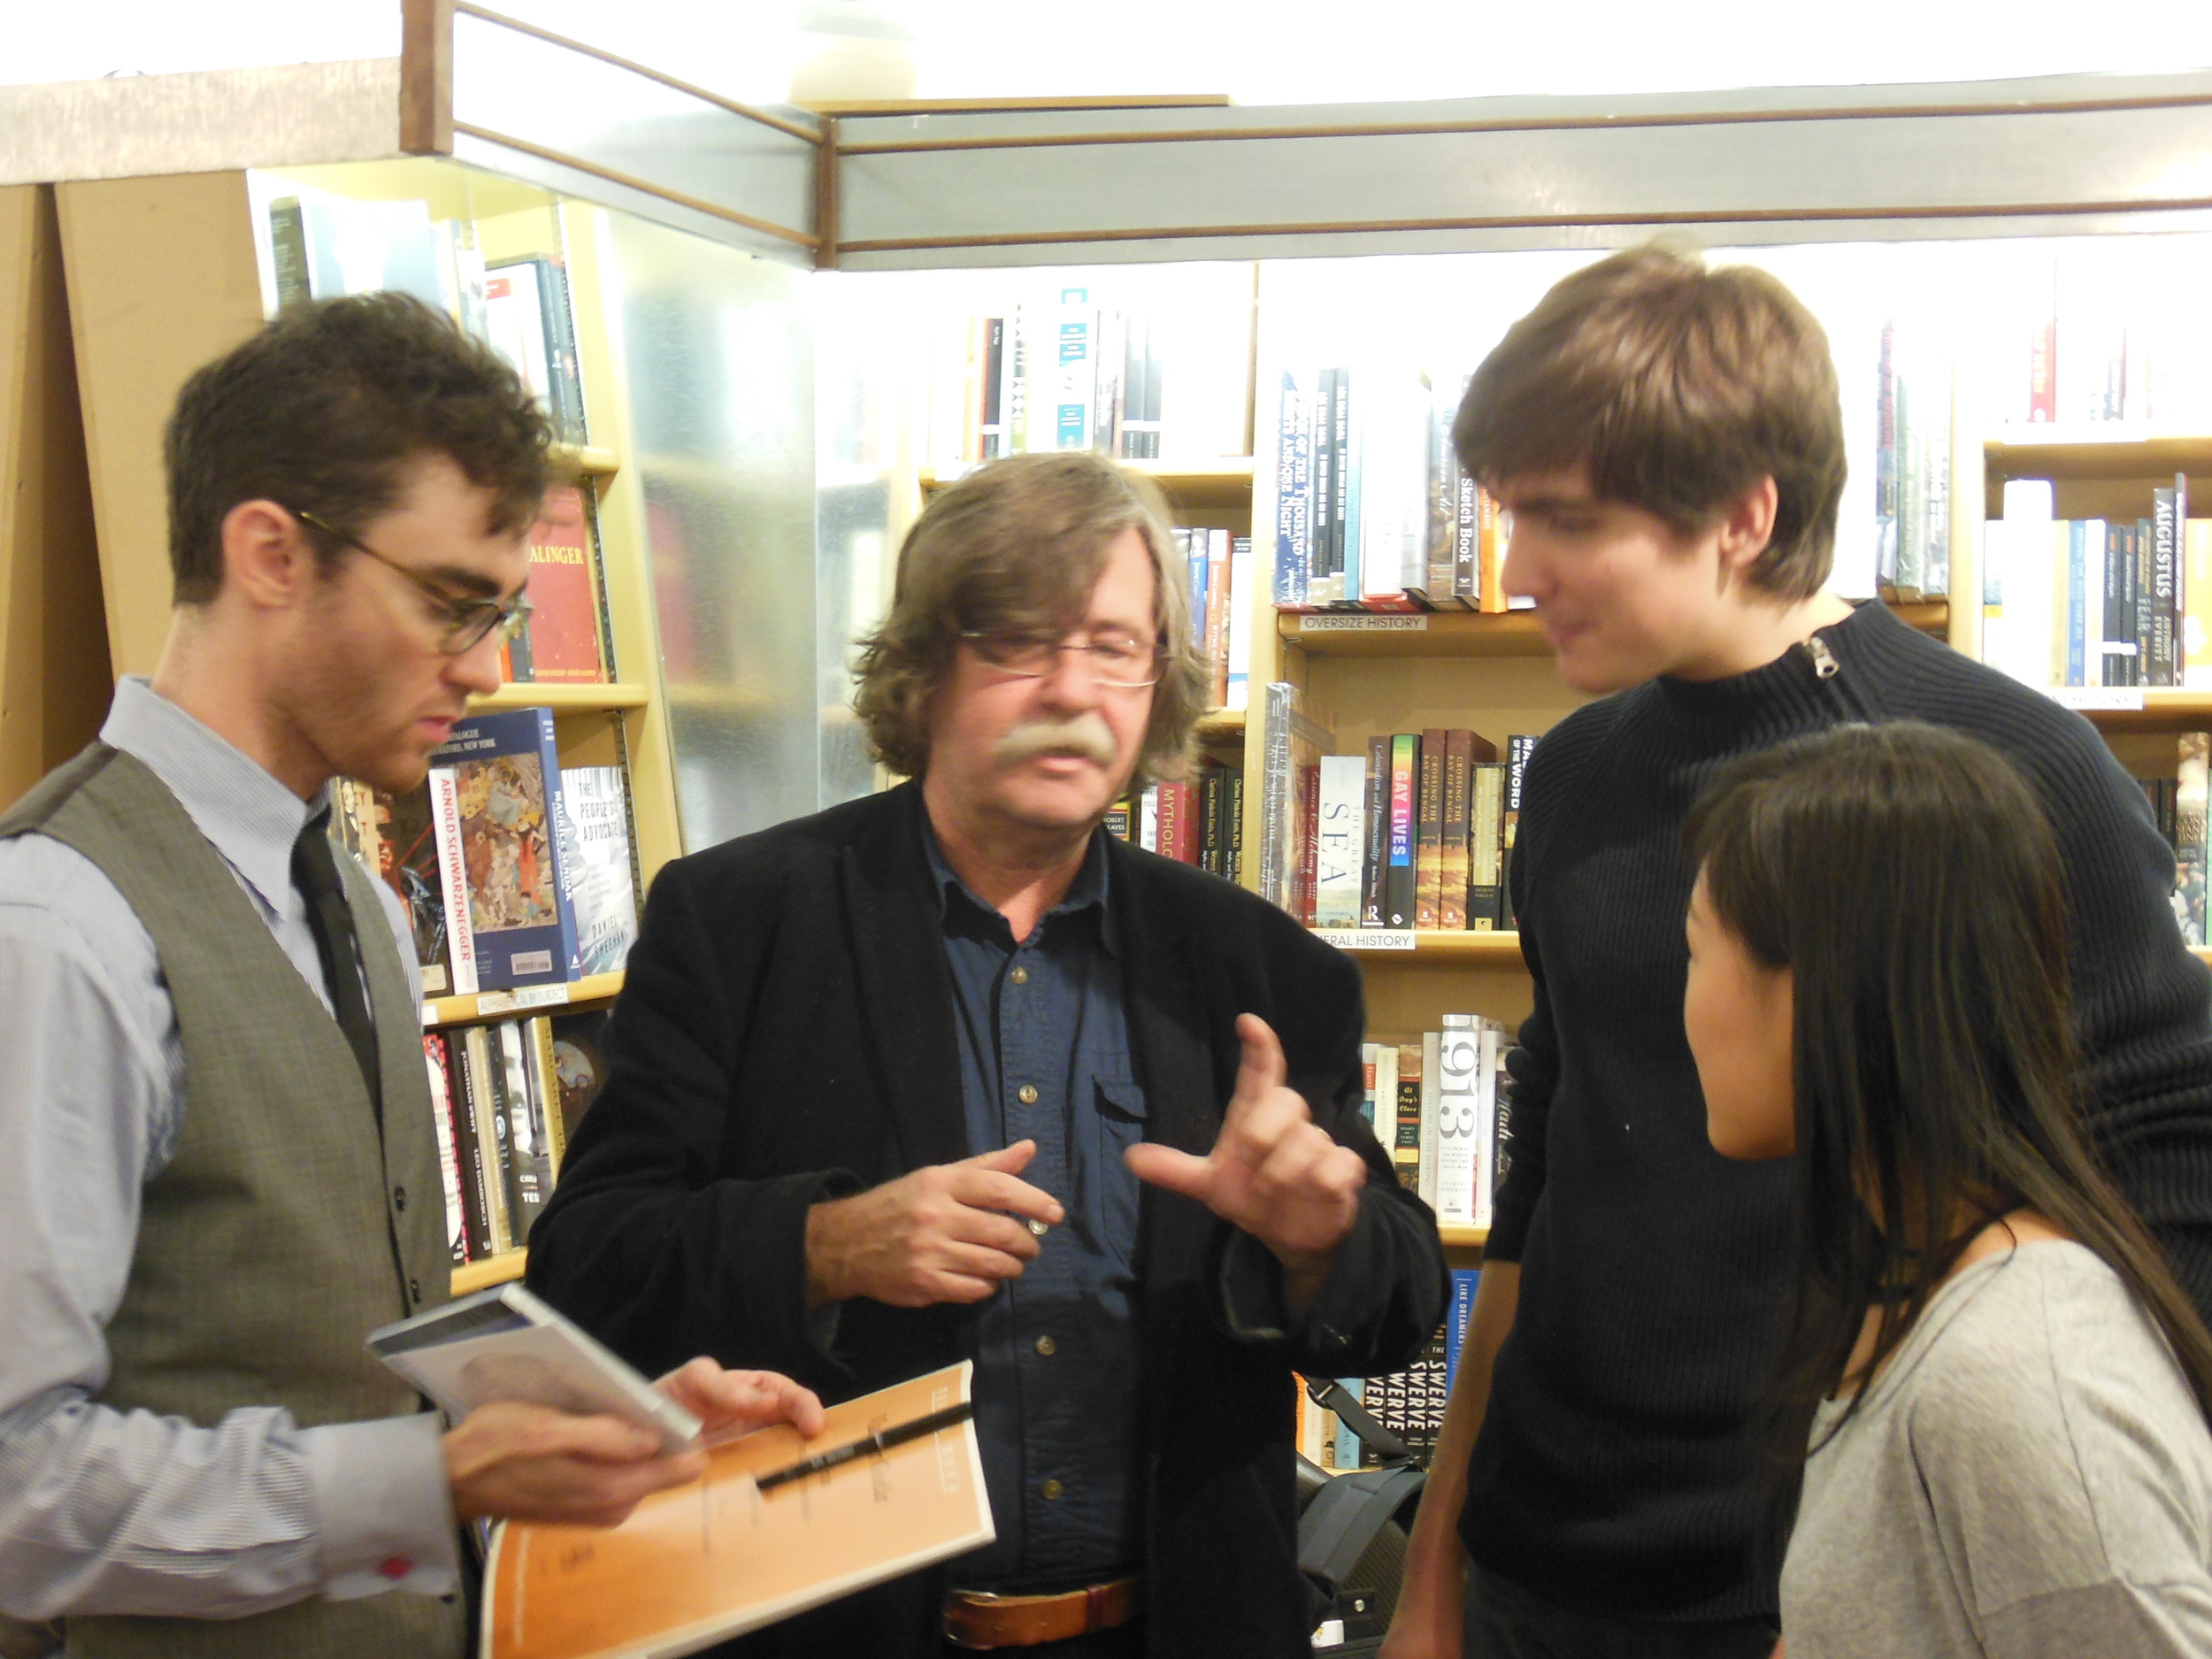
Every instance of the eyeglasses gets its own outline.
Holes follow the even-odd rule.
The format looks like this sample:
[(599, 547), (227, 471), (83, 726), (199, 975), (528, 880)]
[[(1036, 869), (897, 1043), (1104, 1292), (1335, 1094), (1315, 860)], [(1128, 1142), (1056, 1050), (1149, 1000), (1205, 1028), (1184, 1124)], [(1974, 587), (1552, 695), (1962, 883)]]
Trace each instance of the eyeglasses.
[(959, 637), (969, 642), (987, 664), (1003, 672), (1021, 678), (1044, 678), (1054, 672), (1064, 651), (1087, 653), (1094, 680), (1101, 686), (1130, 690), (1156, 685), (1162, 677), (1164, 654), (1156, 645), (1121, 634), (1107, 634), (1080, 642), (1035, 635), (964, 631)]
[(295, 517), (344, 546), (363, 554), (402, 575), (424, 595), (444, 625), (440, 648), (446, 656), (460, 656), (494, 635), (502, 644), (514, 638), (526, 625), (533, 610), (526, 595), (519, 592), (505, 602), (486, 598), (456, 598), (434, 580), (394, 560), (309, 512), (293, 509)]

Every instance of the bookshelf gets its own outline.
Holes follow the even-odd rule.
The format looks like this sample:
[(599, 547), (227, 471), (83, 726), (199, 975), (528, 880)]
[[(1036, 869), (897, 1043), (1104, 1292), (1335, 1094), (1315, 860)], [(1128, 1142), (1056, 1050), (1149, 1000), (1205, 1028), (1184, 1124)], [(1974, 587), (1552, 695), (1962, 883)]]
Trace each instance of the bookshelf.
[[(588, 443), (557, 443), (549, 458), (555, 478), (588, 491), (596, 522), (611, 684), (509, 684), (470, 702), (472, 713), (550, 709), (562, 766), (618, 766), (628, 782), (635, 871), (644, 883), (682, 847), (648, 550), (648, 504), (638, 465), (633, 401), (603, 258), (604, 210), (445, 161), (410, 160), (60, 185), (56, 191), (60, 242), (69, 279), (109, 653), (116, 673), (149, 673), (166, 633), (169, 590), (159, 452), (160, 425), (187, 375), (257, 328), (274, 300), (267, 280), (266, 204), (277, 195), (318, 193), (347, 204), (425, 203), (432, 218), (466, 226), (488, 261), (546, 255), (560, 260), (569, 281)], [(432, 999), (422, 1007), (425, 1031), (459, 1033), (483, 1022), (603, 1009), (620, 990), (618, 972), (564, 984)], [(456, 1270), (457, 1294), (519, 1276), (526, 1257), (518, 1248)], [(138, 250), (157, 233), (167, 250), (158, 270), (147, 266)]]

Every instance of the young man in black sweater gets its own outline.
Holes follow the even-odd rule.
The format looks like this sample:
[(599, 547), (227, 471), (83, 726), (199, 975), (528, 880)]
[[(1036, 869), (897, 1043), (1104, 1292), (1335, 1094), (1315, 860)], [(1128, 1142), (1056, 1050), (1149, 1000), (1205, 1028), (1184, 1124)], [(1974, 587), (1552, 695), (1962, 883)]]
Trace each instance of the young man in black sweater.
[(2088, 1057), (2083, 1107), (2098, 1144), (2200, 1310), (2212, 1316), (2212, 979), (2183, 947), (2166, 901), (2175, 865), (2139, 790), (2085, 720), (1906, 626), (1878, 603), (1854, 606), (1824, 592), (1846, 464), (1837, 383), (1824, 334), (1797, 300), (1767, 275), (1644, 247), (1568, 277), (1511, 330), (1473, 379), (1453, 433), (1461, 459), (1515, 514), (1505, 585), (1531, 597), (1569, 685), (1606, 696), (1566, 718), (1538, 745), (1527, 775), (1511, 886), (1535, 999), (1514, 1053), (1515, 1159), (1497, 1205), (1479, 1299), (1412, 1545), (1386, 1659), (1769, 1655), (1776, 1643), (1778, 1551), (1758, 1548), (1763, 1482), (1752, 1426), (1778, 1335), (1793, 1239), (1789, 1166), (1734, 1164), (1713, 1152), (1682, 1019), (1685, 909), (1694, 874), (1679, 847), (1684, 814), (1725, 759), (1838, 723), (1914, 718), (1967, 731), (2009, 756), (2050, 813), (2066, 864), (2075, 1002)]

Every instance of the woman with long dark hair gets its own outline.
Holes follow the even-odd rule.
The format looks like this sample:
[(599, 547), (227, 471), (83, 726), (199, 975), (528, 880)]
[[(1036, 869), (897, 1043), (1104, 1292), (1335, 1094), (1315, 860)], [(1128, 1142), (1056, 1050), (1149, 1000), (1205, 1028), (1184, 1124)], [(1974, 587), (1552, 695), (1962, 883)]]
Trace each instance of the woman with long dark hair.
[(1686, 1022), (1717, 1150), (1733, 1158), (1796, 1158), (1799, 1271), (1772, 1419), (1785, 1520), (1795, 1499), (1781, 1589), (1789, 1658), (1993, 1655), (2101, 1659), (2212, 1654), (2212, 1339), (2078, 1130), (2060, 863), (2037, 799), (2005, 759), (1976, 741), (1926, 725), (1843, 727), (1751, 757), (1725, 772), (1692, 814), (1686, 835), (1700, 872), (1690, 907)]

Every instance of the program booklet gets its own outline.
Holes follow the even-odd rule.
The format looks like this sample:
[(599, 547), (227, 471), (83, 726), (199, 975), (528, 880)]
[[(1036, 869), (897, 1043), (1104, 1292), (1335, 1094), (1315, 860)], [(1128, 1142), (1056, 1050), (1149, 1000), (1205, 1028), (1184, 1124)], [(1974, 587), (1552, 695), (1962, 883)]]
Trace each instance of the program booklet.
[(464, 1297), (431, 1312), (377, 1329), (366, 1340), (370, 1351), (432, 1400), (456, 1423), (480, 1407), (501, 1401), (520, 1401), (577, 1414), (614, 1416), (660, 1435), (666, 1451), (680, 1451), (698, 1440), (700, 1419), (656, 1390), (641, 1374), (519, 1284), (508, 1283)]
[(965, 1362), (828, 1409), (826, 1432), (810, 1440), (781, 1425), (710, 1444), (710, 1470), (699, 1483), (649, 1496), (623, 1525), (609, 1530), (508, 1522), (495, 1532), (485, 1574), (480, 1650), (487, 1659), (663, 1659), (691, 1653), (993, 1541), (995, 1534), (972, 1422), (966, 1417), (973, 1366)]

